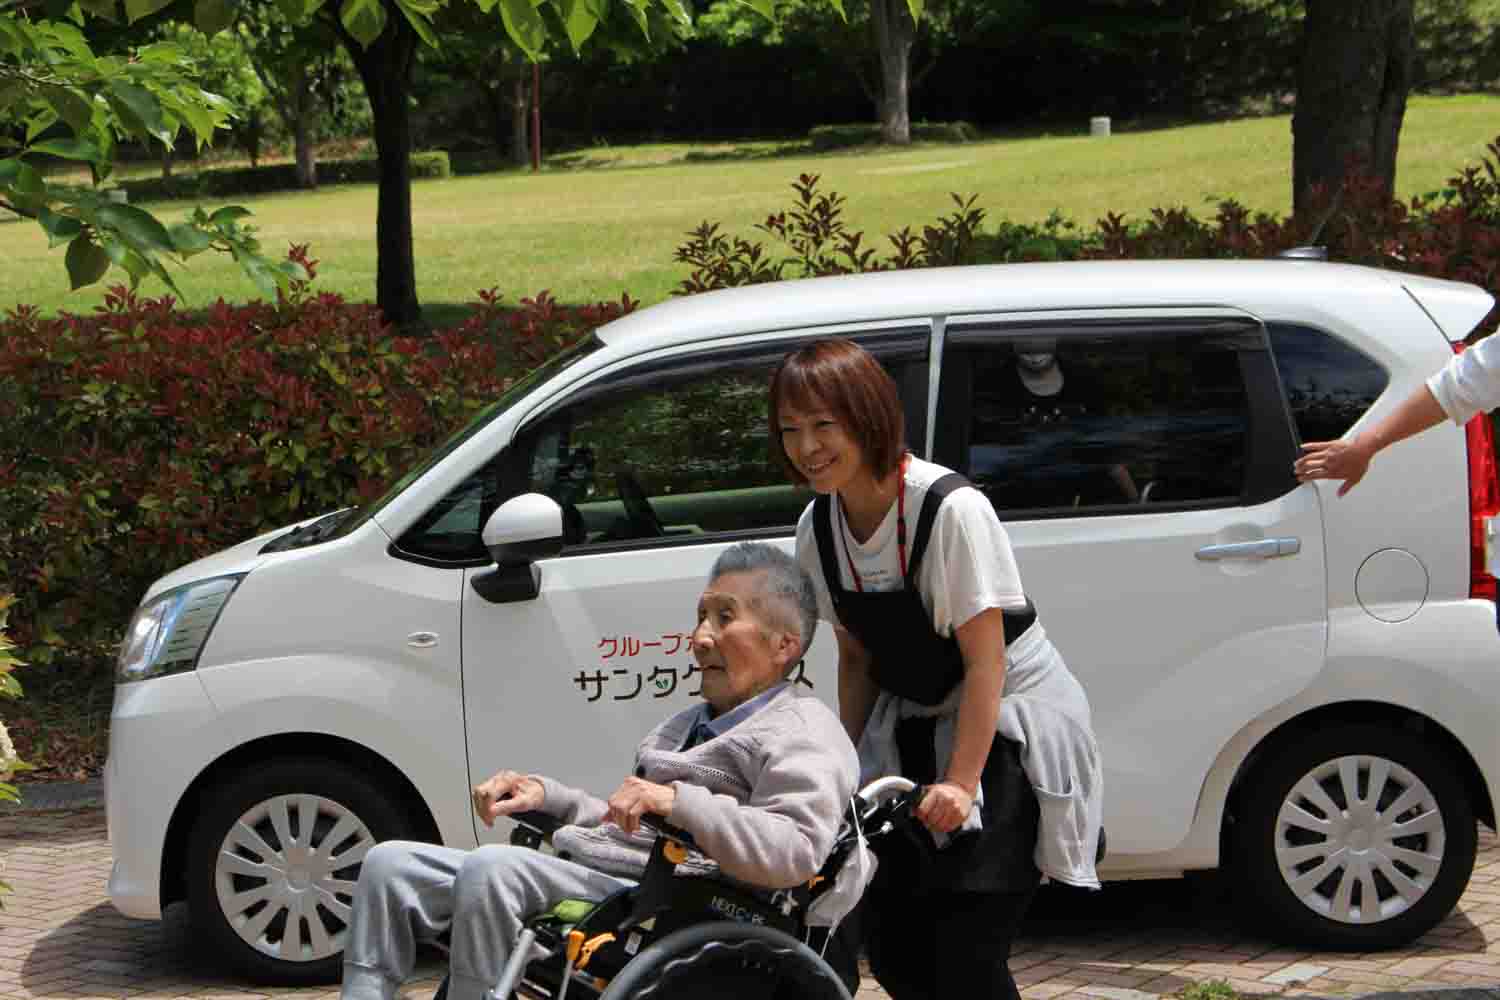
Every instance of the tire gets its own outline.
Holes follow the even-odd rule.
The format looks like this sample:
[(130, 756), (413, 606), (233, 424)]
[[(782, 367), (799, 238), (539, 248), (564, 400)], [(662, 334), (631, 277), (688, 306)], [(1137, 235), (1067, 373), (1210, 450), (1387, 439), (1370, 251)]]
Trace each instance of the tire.
[[(362, 857), (377, 841), (410, 838), (415, 825), (388, 791), (349, 765), (330, 760), (282, 757), (229, 776), (206, 796), (188, 845), (187, 893), (196, 940), (230, 968), (255, 983), (301, 985), (334, 982), (340, 975), (349, 904)], [(311, 841), (303, 827), (311, 825)]]
[(1238, 800), (1230, 852), (1237, 895), (1249, 903), (1274, 935), (1330, 949), (1359, 951), (1389, 948), (1407, 943), (1444, 919), (1457, 903), (1472, 873), (1477, 847), (1476, 817), (1453, 760), (1410, 733), (1374, 725), (1341, 725), (1281, 743), (1253, 773)]
[(641, 952), (611, 982), (599, 1000), (700, 1000), (704, 997), (727, 1000), (849, 1000), (849, 994), (833, 969), (803, 942), (775, 928), (732, 922), (711, 922), (691, 925), (668, 934)]

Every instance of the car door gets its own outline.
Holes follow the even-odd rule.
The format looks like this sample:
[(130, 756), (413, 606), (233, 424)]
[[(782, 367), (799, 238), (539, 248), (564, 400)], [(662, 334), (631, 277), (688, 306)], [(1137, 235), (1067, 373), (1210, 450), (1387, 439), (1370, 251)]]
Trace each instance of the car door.
[(1023, 580), (1047, 630), (1088, 693), (1105, 763), (1105, 818), (1112, 854), (1143, 854), (1171, 850), (1187, 835), (1204, 779), (1224, 743), (1258, 714), (1301, 690), (1321, 667), (1326, 629), (1322, 521), (1316, 492), (1293, 479), (1294, 438), (1263, 326), (1247, 314), (1218, 310), (1102, 311), (1026, 316), (951, 318), (945, 328), (934, 459), (965, 473), (990, 498), (1013, 539)]
[[(465, 717), (471, 781), (481, 781), (502, 767), (548, 774), (566, 783), (607, 796), (629, 772), (635, 747), (652, 726), (698, 700), (697, 669), (689, 645), (698, 597), (717, 553), (738, 540), (767, 538), (792, 550), (795, 524), (812, 495), (790, 484), (768, 449), (767, 391), (772, 368), (793, 346), (815, 335), (838, 333), (863, 342), (896, 376), (919, 440), (926, 420), (930, 323), (906, 323), (854, 330), (810, 331), (662, 353), (621, 363), (530, 417), (505, 452), (475, 477), (481, 483), (499, 483), (497, 495), (473, 505), (480, 525), (499, 499), (527, 492), (547, 493), (563, 507), (567, 543), (560, 556), (539, 561), (540, 587), (534, 599), (491, 602), (470, 586), (464, 587), (462, 632)], [(825, 632), (793, 677), (833, 705), (835, 701), (835, 643)], [(494, 840), (500, 832), (478, 829), (481, 840)]]

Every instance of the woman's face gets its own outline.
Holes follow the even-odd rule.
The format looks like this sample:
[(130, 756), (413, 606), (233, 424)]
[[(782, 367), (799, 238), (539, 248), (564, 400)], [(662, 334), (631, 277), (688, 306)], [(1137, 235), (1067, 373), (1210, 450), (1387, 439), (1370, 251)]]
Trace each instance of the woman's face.
[(783, 449), (793, 465), (816, 492), (827, 495), (844, 489), (857, 478), (869, 474), (861, 447), (831, 410), (818, 400), (811, 400), (806, 410), (785, 404), (779, 408), (778, 419)]

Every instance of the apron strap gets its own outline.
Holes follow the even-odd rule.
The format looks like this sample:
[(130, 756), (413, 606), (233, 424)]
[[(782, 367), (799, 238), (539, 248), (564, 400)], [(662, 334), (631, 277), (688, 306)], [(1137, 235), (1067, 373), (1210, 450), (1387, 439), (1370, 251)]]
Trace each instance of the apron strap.
[(965, 477), (958, 473), (948, 473), (935, 481), (926, 492), (920, 512), (913, 540), (912, 554), (908, 566), (906, 585), (909, 589), (917, 589), (916, 584), (918, 569), (931, 535), (939, 508), (948, 495), (960, 488), (971, 485)]
[(813, 514), (814, 536), (825, 582), (831, 596), (836, 600), (844, 589), (841, 583), (841, 572), (837, 562), (833, 533), (831, 500), (829, 494), (820, 494), (814, 499)]

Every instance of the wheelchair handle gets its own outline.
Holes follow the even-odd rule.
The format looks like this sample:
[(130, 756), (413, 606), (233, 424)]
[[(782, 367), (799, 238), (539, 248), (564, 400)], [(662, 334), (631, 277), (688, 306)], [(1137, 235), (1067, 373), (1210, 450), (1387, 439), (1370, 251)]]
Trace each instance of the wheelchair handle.
[(675, 842), (691, 850), (699, 850), (693, 835), (688, 831), (669, 823), (665, 818), (653, 813), (645, 813), (640, 818), (641, 824), (659, 835)]
[(867, 803), (872, 803), (891, 796), (904, 794), (914, 790), (918, 787), (913, 781), (898, 775), (890, 775), (873, 780), (858, 792), (859, 796)]

